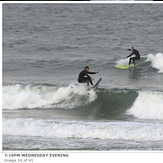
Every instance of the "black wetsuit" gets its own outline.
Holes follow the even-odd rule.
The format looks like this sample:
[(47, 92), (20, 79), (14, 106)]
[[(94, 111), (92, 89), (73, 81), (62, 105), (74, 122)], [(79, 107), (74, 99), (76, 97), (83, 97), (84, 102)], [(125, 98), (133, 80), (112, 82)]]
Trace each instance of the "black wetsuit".
[[(132, 59), (135, 66), (135, 60), (139, 60), (140, 59), (140, 55), (138, 51), (135, 49), (134, 49), (132, 53), (128, 56), (127, 57), (127, 58), (133, 55), (133, 54), (137, 56), (135, 57), (130, 58), (129, 63), (130, 66), (131, 62)], [(131, 51), (131, 49), (126, 49), (129, 50)]]
[[(81, 83), (89, 83), (90, 82), (92, 86), (93, 84), (91, 78), (88, 74), (96, 74), (96, 72), (87, 72), (86, 70), (82, 70), (84, 71), (81, 71), (78, 77), (78, 82)], [(85, 77), (86, 76), (88, 77)]]

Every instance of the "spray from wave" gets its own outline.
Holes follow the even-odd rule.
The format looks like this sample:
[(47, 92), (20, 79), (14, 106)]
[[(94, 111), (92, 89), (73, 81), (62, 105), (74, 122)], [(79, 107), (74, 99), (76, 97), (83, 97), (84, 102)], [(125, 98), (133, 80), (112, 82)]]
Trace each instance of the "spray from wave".
[(121, 59), (117, 61), (116, 62), (117, 65), (128, 65), (129, 62), (129, 58), (125, 59)]
[(152, 66), (153, 67), (159, 70), (159, 73), (163, 73), (163, 54), (161, 53), (157, 53), (156, 55), (150, 54), (147, 56), (147, 61), (146, 59), (147, 62), (150, 61)]

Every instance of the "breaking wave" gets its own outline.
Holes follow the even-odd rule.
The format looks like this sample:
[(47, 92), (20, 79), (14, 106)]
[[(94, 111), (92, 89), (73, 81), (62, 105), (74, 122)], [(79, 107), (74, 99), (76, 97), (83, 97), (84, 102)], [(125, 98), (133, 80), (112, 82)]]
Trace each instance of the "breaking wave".
[(163, 119), (163, 93), (159, 92), (143, 91), (139, 91), (139, 94), (135, 101), (133, 105), (127, 112), (127, 113), (132, 115), (136, 117), (136, 118), (143, 119), (159, 119), (159, 120)]
[(133, 122), (98, 122), (76, 121), (65, 121), (41, 120), (32, 119), (32, 118), (28, 119), (24, 119), (20, 118), (12, 119), (3, 118), (3, 135), (9, 135), (30, 136), (34, 136), (54, 138), (79, 138), (90, 139), (88, 138), (95, 139), (112, 139), (135, 140), (162, 140), (163, 138), (163, 126), (162, 124), (158, 124)]
[(18, 84), (14, 85), (3, 86), (3, 109), (56, 109), (54, 108), (63, 109), (73, 109), (81, 111), (86, 113), (95, 110), (97, 115), (104, 115), (105, 117), (113, 115), (120, 115), (124, 114), (131, 115), (139, 119), (154, 119), (163, 120), (163, 93), (161, 92), (144, 91), (136, 90), (129, 90), (111, 89), (113, 90), (100, 89), (88, 91), (87, 87), (84, 85), (70, 85), (66, 87), (60, 87), (58, 88), (54, 86), (48, 85), (29, 85), (23, 86)]
[(161, 53), (157, 53), (156, 55), (150, 54), (147, 56), (147, 61), (146, 59), (147, 62), (150, 61), (153, 68), (155, 68), (159, 70), (158, 72), (161, 73), (163, 73), (163, 54)]
[[(23, 86), (19, 84), (15, 85), (3, 86), (3, 109), (20, 109), (25, 108), (29, 109), (40, 108), (66, 108), (68, 109), (83, 105), (87, 105), (88, 104), (96, 99), (97, 97), (96, 93), (92, 90), (88, 92), (87, 88), (82, 85), (78, 86), (74, 85), (70, 85), (67, 87), (61, 87), (57, 88), (53, 86), (43, 85), (31, 85)], [(83, 103), (84, 100), (84, 104)]]

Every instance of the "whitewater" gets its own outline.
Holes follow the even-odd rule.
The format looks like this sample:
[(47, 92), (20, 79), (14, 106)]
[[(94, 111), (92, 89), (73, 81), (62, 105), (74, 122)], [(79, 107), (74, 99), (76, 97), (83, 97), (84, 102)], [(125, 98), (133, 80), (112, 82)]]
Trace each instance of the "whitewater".
[[(126, 122), (94, 122), (72, 121), (58, 121), (46, 120), (24, 119), (18, 118), (14, 120), (4, 118), (3, 121), (5, 125), (3, 127), (4, 129), (3, 134), (6, 135), (10, 135), (29, 136), (33, 136), (56, 138), (71, 138), (92, 139), (111, 139), (115, 140), (119, 139), (128, 140), (162, 140), (163, 138), (163, 126), (158, 124), (153, 124)], [(14, 129), (16, 126), (16, 130)], [(41, 129), (44, 128), (44, 130)]]
[(163, 63), (162, 65), (163, 61), (163, 54), (161, 53), (157, 53), (156, 55), (150, 54), (147, 56), (147, 60), (145, 60), (151, 62), (151, 66), (154, 68), (158, 69), (159, 70), (158, 73), (163, 73)]
[(39, 85), (28, 85), (24, 87), (18, 84), (16, 85), (3, 86), (3, 108), (6, 109), (19, 109), (24, 108), (28, 109), (37, 108), (54, 108), (56, 107), (61, 108), (65, 108), (70, 109), (81, 105), (82, 100), (84, 101), (84, 105), (93, 101), (96, 99), (96, 94), (93, 90), (89, 91), (88, 91), (87, 87), (81, 86), (72, 85), (65, 87), (61, 87), (57, 88), (53, 86)]

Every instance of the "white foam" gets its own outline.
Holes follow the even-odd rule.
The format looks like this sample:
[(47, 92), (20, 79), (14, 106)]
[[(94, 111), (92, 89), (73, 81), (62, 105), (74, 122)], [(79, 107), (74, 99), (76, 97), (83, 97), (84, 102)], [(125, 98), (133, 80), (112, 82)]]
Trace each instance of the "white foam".
[(62, 87), (58, 88), (54, 87), (39, 85), (36, 86), (28, 85), (24, 87), (18, 84), (16, 85), (3, 86), (3, 109), (13, 109), (26, 108), (30, 109), (35, 108), (41, 108), (45, 107), (46, 108), (52, 107), (53, 108), (71, 108), (76, 107), (82, 105), (86, 105), (93, 101), (97, 98), (96, 92), (92, 90), (88, 91), (86, 86), (84, 85), (70, 85), (67, 87)]
[(150, 54), (147, 56), (147, 60), (145, 61), (150, 61), (152, 66), (153, 67), (159, 70), (159, 73), (163, 73), (163, 54), (161, 53), (157, 53), (156, 55)]
[(125, 58), (127, 59), (121, 59), (117, 61), (116, 62), (117, 65), (128, 65), (129, 63), (129, 58)]
[(45, 120), (27, 119), (23, 119), (19, 118), (15, 119), (11, 119), (3, 118), (3, 135), (8, 135), (31, 136), (37, 136), (42, 137), (57, 138), (55, 137), (64, 138), (79, 138), (102, 139), (112, 139), (135, 140), (163, 140), (163, 125), (161, 124), (144, 123), (134, 122), (95, 122), (73, 121), (55, 121)]
[(143, 119), (159, 119), (159, 120), (163, 119), (163, 93), (147, 91), (139, 91), (138, 97), (136, 99), (133, 105), (127, 112), (127, 113), (136, 117), (136, 118)]

